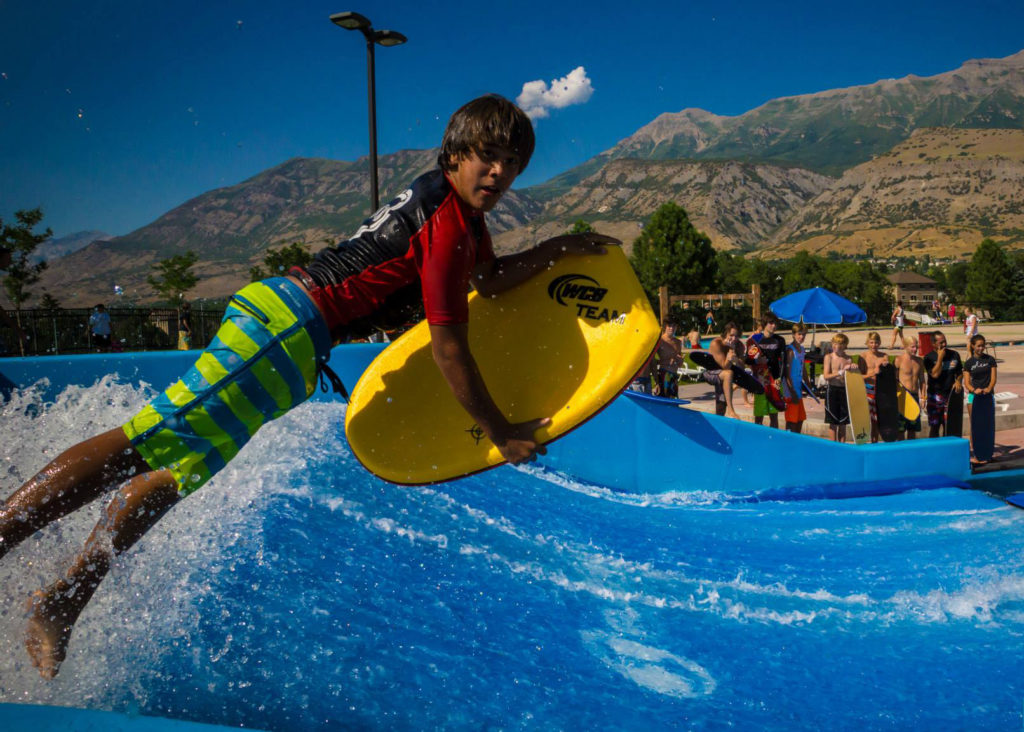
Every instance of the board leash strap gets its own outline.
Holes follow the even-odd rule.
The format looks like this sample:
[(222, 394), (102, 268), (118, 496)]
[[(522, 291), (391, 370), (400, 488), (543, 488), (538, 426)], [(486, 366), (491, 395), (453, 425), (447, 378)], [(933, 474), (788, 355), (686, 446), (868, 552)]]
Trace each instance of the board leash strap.
[(319, 371), (320, 383), (321, 390), (325, 393), (328, 392), (326, 380), (330, 380), (333, 391), (341, 395), (345, 402), (349, 402), (350, 398), (349, 394), (340, 378), (327, 364), (321, 364)]

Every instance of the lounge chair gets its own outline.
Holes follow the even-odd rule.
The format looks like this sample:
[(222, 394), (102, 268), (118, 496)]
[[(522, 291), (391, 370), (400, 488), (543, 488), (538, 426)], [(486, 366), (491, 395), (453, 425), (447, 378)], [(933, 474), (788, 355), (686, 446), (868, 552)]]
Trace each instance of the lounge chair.
[(684, 361), (683, 365), (677, 370), (679, 377), (695, 382), (701, 380), (705, 371), (703, 367), (697, 366), (688, 361)]

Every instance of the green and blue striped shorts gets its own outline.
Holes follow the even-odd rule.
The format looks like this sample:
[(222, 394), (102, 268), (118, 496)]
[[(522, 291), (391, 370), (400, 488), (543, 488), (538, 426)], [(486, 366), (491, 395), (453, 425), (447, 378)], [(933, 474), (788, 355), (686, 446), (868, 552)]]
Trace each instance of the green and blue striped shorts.
[(295, 283), (285, 278), (274, 278), (246, 286), (230, 300), (217, 335), (188, 372), (124, 425), (122, 430), (153, 470), (169, 469), (178, 483), (180, 493), (187, 494), (197, 490), (233, 458), (262, 425), (278, 417), (307, 399), (315, 391), (319, 367), (329, 359), (331, 342), (327, 327), (315, 305)]

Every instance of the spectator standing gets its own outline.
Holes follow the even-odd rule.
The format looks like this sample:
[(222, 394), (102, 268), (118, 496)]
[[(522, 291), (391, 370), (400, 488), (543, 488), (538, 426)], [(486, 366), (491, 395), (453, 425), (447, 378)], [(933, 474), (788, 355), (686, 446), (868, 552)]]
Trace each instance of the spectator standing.
[[(985, 337), (981, 335), (975, 335), (970, 339), (969, 346), (971, 355), (964, 365), (964, 387), (968, 395), (968, 402), (970, 406), (983, 400), (994, 400), (993, 394), (997, 378), (997, 367), (995, 358), (989, 354), (985, 353), (986, 343)], [(972, 458), (972, 464), (983, 464), (988, 461)], [(992, 431), (994, 435), (994, 408), (992, 412), (993, 418)]]
[(111, 337), (112, 331), (110, 317), (106, 311), (103, 303), (100, 303), (95, 306), (94, 311), (89, 319), (92, 346), (99, 352), (104, 351), (109, 351), (111, 343)]
[(846, 352), (849, 340), (845, 334), (837, 333), (832, 338), (832, 351), (825, 355), (823, 362), (823, 377), (827, 384), (825, 403), (825, 420), (831, 427), (834, 441), (845, 442), (847, 434), (846, 426), (850, 423), (845, 382), (845, 372), (858, 368)]
[(712, 335), (713, 331), (716, 321), (711, 310), (708, 310), (705, 317), (706, 323), (706, 328), (705, 335)]
[(793, 341), (786, 349), (783, 370), (783, 393), (786, 403), (785, 415), (786, 429), (797, 434), (801, 433), (803, 423), (806, 419), (806, 411), (803, 404), (803, 384), (807, 382), (804, 342), (806, 336), (807, 328), (803, 322), (795, 323), (792, 330)]
[(191, 311), (190, 304), (186, 302), (182, 304), (178, 314), (178, 350), (190, 350), (192, 347), (192, 337), (193, 331), (191, 321)]
[[(747, 353), (753, 360), (755, 374), (759, 376), (767, 391), (776, 387), (782, 377), (782, 368), (786, 346), (784, 338), (776, 333), (778, 322), (777, 316), (773, 313), (769, 313), (761, 319), (761, 338), (756, 342), (752, 336), (747, 343)], [(770, 427), (779, 428), (778, 409), (766, 394), (754, 394), (753, 405), (754, 421), (758, 424), (763, 424), (764, 418), (768, 415)]]
[(901, 303), (897, 303), (895, 308), (891, 316), (891, 322), (893, 326), (892, 338), (890, 346), (890, 349), (894, 348), (898, 342), (902, 343), (903, 334), (903, 330), (905, 323), (905, 312)]
[[(903, 338), (904, 353), (896, 357), (895, 364), (900, 385), (905, 389), (909, 396), (915, 400), (919, 406), (924, 403), (927, 395), (923, 360), (918, 355), (919, 346), (917, 339), (910, 337)], [(900, 439), (915, 439), (921, 428), (921, 418), (920, 413), (916, 420), (908, 421), (901, 414), (900, 421)]]
[(675, 336), (676, 325), (668, 321), (664, 326), (662, 334), (656, 349), (657, 369), (657, 381), (655, 385), (655, 395), (674, 398), (678, 398), (678, 371), (683, 362), (681, 341)]
[(925, 355), (923, 360), (927, 383), (927, 411), (929, 427), (929, 437), (940, 437), (940, 431), (946, 426), (946, 415), (948, 400), (954, 390), (958, 392), (962, 390), (963, 366), (960, 356), (956, 351), (948, 348), (946, 336), (940, 331), (935, 331), (932, 336), (934, 350)]
[(978, 317), (975, 311), (969, 308), (965, 309), (966, 314), (964, 328), (965, 336), (969, 343), (973, 338), (973, 337), (978, 335), (978, 330), (979, 322)]
[(879, 440), (879, 433), (877, 419), (877, 409), (875, 387), (877, 374), (882, 366), (889, 363), (888, 356), (880, 350), (881, 336), (876, 332), (869, 332), (866, 341), (867, 351), (858, 357), (857, 365), (864, 378), (868, 401), (871, 423), (871, 442), (876, 444)]

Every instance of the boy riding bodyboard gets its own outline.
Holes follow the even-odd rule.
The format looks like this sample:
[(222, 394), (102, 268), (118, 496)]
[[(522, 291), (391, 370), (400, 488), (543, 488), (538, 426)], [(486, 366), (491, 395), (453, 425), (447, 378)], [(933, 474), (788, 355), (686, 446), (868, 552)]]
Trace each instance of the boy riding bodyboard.
[(443, 138), (438, 169), (419, 177), (410, 188), (368, 220), (352, 239), (318, 253), (307, 268), (247, 286), (231, 299), (219, 332), (187, 373), (125, 424), (65, 450), (0, 506), (0, 557), (37, 530), (88, 503), (106, 491), (120, 487), (84, 546), (63, 576), (31, 597), (26, 648), (43, 678), (55, 677), (65, 656), (74, 624), (108, 571), (113, 557), (127, 550), (180, 499), (198, 489), (236, 455), (260, 426), (302, 403), (312, 394), (334, 344), (348, 339), (364, 324), (422, 302), (427, 316), (434, 360), (459, 403), (510, 463), (521, 463), (544, 451), (533, 433), (548, 422), (547, 415), (511, 424), (495, 404), (469, 350), (467, 296), (470, 285), (485, 297), (495, 295), (523, 283), (566, 254), (597, 254), (619, 241), (596, 233), (559, 236), (530, 250), (497, 259), (483, 218), (527, 166), (535, 146), (531, 120), (513, 103), (492, 94), (469, 102), (452, 115)]

